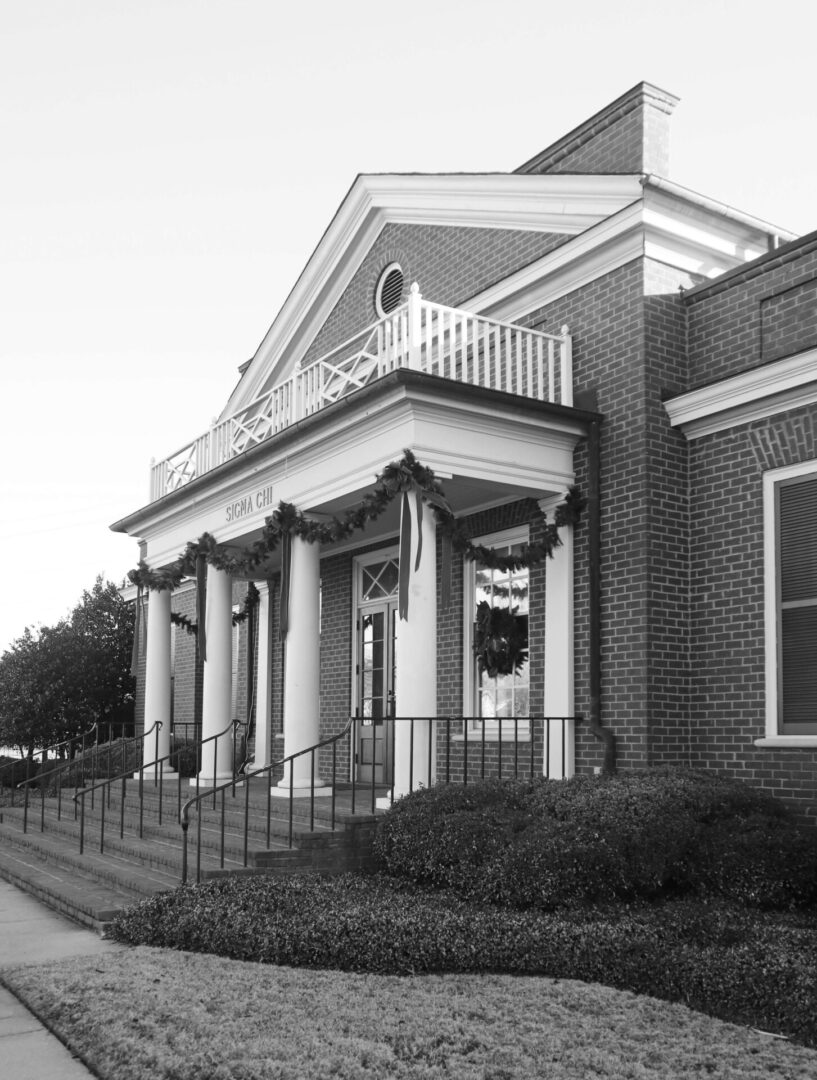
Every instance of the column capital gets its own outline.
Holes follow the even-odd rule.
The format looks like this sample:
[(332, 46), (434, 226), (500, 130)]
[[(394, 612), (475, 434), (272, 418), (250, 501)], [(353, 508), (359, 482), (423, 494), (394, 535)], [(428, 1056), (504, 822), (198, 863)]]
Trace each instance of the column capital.
[(553, 514), (558, 506), (566, 501), (569, 493), (568, 489), (565, 489), (561, 492), (547, 495), (537, 500), (538, 506), (542, 513), (546, 516)]

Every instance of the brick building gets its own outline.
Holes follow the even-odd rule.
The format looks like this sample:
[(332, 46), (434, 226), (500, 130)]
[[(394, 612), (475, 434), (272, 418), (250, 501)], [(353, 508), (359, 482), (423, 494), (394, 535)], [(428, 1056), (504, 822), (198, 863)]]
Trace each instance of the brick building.
[[(716, 768), (768, 787), (814, 818), (817, 753), (817, 620), (817, 233), (801, 239), (667, 180), (673, 96), (643, 82), (512, 173), (358, 176), (213, 428), (153, 469), (152, 502), (113, 526), (139, 539), (149, 600), (139, 693), (142, 721), (188, 723), (212, 737), (234, 716), (250, 718), (256, 766), (337, 735), (356, 716), (351, 750), (332, 763), (332, 778), (371, 780), (399, 794), (417, 782), (461, 776), (469, 753), (494, 772), (511, 754), (531, 771), (559, 776), (616, 762), (623, 768), (665, 763)], [(540, 558), (569, 490), (584, 500), (580, 517), (563, 519), (552, 558)], [(282, 783), (311, 792), (306, 755), (290, 765)], [(216, 751), (203, 779), (230, 776), (233, 763)], [(432, 469), (449, 508), (437, 512), (423, 469)], [(314, 783), (324, 791), (330, 768), (325, 751)]]

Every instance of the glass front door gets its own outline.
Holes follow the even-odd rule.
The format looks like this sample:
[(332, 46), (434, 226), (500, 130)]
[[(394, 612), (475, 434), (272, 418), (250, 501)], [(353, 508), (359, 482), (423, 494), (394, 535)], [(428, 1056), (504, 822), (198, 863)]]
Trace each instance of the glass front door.
[(358, 616), (358, 716), (362, 719), (358, 725), (357, 776), (359, 780), (382, 784), (389, 782), (393, 739), (393, 723), (389, 720), (394, 714), (395, 677), (394, 642), (397, 606), (392, 600), (359, 609)]

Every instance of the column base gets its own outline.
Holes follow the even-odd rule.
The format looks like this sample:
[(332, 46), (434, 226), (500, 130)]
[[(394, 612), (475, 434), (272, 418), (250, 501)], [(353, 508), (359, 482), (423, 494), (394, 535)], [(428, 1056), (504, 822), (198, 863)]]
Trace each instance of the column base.
[[(179, 775), (177, 771), (169, 768), (162, 769), (161, 771), (152, 767), (142, 770), (141, 774), (143, 778), (152, 778), (160, 775), (164, 779), (178, 779)], [(138, 771), (133, 774), (133, 779), (139, 779), (140, 774)]]
[[(309, 798), (312, 794), (313, 790), (309, 782), (295, 782), (292, 787), (292, 798)], [(278, 785), (272, 786), (270, 790), (272, 796), (276, 798), (289, 798), (290, 792), (289, 781), (281, 781)], [(330, 797), (334, 788), (317, 779), (314, 789), (314, 797)]]
[[(211, 774), (200, 773), (197, 777), (190, 778), (189, 782), (190, 786), (195, 788), (197, 784), (201, 788), (210, 788), (219, 786), (224, 783), (233, 781), (233, 772), (226, 772), (222, 773), (216, 773), (215, 777)], [(236, 783), (237, 787), (239, 783), (237, 779)]]

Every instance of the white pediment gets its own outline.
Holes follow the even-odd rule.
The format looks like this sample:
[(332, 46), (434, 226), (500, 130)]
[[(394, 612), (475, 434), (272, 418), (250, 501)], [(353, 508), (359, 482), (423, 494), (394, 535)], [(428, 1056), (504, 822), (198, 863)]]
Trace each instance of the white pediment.
[(221, 414), (228, 415), (254, 399), (265, 385), (287, 378), (311, 344), (386, 224), (392, 223), (517, 230), (577, 236), (642, 197), (640, 176), (477, 174), (407, 175), (359, 175), (348, 193)]

